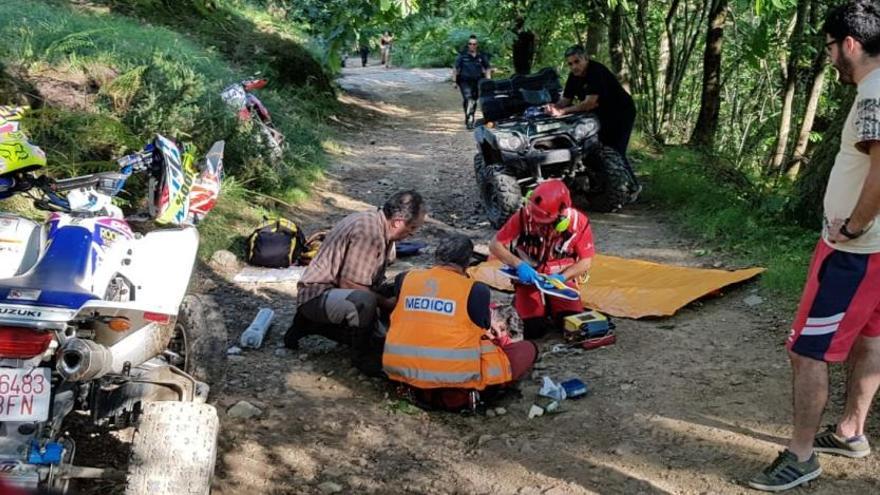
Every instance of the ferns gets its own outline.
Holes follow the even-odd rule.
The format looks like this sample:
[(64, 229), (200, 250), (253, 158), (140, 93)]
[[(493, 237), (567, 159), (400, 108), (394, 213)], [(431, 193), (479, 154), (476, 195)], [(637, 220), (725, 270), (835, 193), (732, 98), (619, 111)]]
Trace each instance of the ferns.
[(127, 112), (133, 99), (142, 88), (143, 76), (148, 69), (148, 65), (140, 65), (115, 78), (112, 82), (101, 88), (100, 93), (110, 98), (114, 109), (117, 113), (122, 113)]
[(107, 30), (105, 29), (93, 29), (71, 33), (59, 39), (52, 42), (46, 49), (44, 53), (45, 59), (54, 60), (61, 56), (75, 57), (77, 55), (81, 55), (89, 49), (97, 48), (92, 39), (93, 35)]

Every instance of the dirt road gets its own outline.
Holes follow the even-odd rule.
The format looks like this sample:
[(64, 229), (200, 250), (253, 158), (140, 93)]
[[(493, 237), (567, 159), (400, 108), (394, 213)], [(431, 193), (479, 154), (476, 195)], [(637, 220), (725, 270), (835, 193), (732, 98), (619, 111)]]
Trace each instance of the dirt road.
[[(343, 351), (322, 338), (310, 338), (297, 353), (277, 347), (292, 316), (294, 289), (291, 285), (238, 286), (227, 282), (220, 268), (200, 283), (219, 300), (235, 337), (260, 306), (271, 306), (281, 313), (265, 348), (233, 358), (226, 390), (215, 396), (222, 420), (221, 451), (214, 494), (404, 493), (431, 494), (749, 493), (743, 481), (773, 458), (790, 430), (789, 370), (782, 345), (790, 316), (769, 302), (748, 307), (743, 300), (759, 290), (753, 284), (731, 290), (722, 297), (694, 304), (673, 318), (643, 321), (617, 320), (619, 344), (592, 352), (545, 353), (536, 372), (558, 378), (581, 377), (592, 389), (587, 399), (564, 402), (561, 414), (527, 420), (538, 382), (531, 379), (522, 384), (522, 397), (508, 401), (505, 415), (469, 417), (415, 410), (394, 400), (383, 381), (367, 379), (350, 367)], [(340, 98), (351, 110), (338, 119), (343, 147), (335, 153), (332, 166), (313, 200), (296, 214), (309, 231), (327, 227), (347, 213), (380, 204), (390, 192), (413, 187), (425, 193), (433, 218), (416, 237), (430, 242), (445, 231), (462, 231), (484, 244), (492, 234), (478, 206), (472, 171), (473, 140), (463, 127), (459, 95), (446, 80), (447, 71), (368, 68), (345, 69), (341, 84), (351, 91)], [(592, 216), (598, 249), (604, 253), (695, 266), (726, 261), (695, 256), (695, 246), (665, 225), (663, 212), (642, 203), (621, 214)], [(880, 464), (876, 455), (860, 461), (822, 457), (825, 476), (811, 486), (793, 493), (876, 493), (880, 486)], [(260, 417), (245, 420), (228, 416), (224, 411), (242, 399), (262, 409)], [(394, 267), (399, 270), (428, 264), (431, 258), (424, 255)], [(880, 439), (880, 422), (874, 416), (868, 434)], [(841, 393), (836, 393), (830, 410), (839, 411)], [(540, 344), (547, 351), (558, 339), (549, 337)]]

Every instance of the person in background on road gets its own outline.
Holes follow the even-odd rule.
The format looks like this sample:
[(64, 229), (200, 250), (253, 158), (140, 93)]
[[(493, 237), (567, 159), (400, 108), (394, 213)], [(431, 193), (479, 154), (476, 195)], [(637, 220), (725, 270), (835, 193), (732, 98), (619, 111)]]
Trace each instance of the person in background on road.
[[(841, 133), (841, 144), (829, 178), (824, 199), (824, 227), (813, 256), (799, 308), (786, 344), (793, 369), (793, 435), (786, 449), (762, 472), (749, 481), (750, 487), (767, 491), (781, 491), (806, 483), (822, 474), (816, 452), (856, 458), (868, 456), (871, 450), (865, 431), (865, 423), (873, 399), (880, 385), (880, 229), (877, 225), (880, 212), (880, 5), (874, 0), (855, 0), (829, 10), (823, 28), (827, 52), (843, 83), (857, 85), (857, 95)], [(818, 432), (829, 391), (828, 363), (842, 363), (849, 360), (845, 409), (839, 423)]]
[(491, 69), (488, 57), (479, 51), (477, 37), (472, 34), (468, 40), (466, 49), (459, 54), (456, 60), (453, 72), (453, 83), (458, 86), (463, 100), (462, 104), (465, 115), (465, 124), (467, 129), (473, 129), (476, 109), (479, 96), (479, 83), (481, 79), (491, 79)]
[(615, 150), (623, 157), (631, 173), (632, 168), (627, 158), (627, 150), (636, 115), (636, 111), (633, 99), (607, 67), (587, 56), (583, 47), (576, 45), (567, 49), (564, 54), (570, 73), (565, 85), (562, 96), (557, 103), (547, 105), (546, 109), (552, 116), (559, 116), (581, 112), (595, 112), (600, 122), (599, 141)]
[(527, 75), (531, 72), (531, 68), (535, 53), (535, 47), (536, 43), (535, 36), (530, 30), (524, 30), (524, 18), (518, 15), (514, 24), (513, 32), (516, 37), (513, 43), (512, 50), (513, 65), (515, 74)]
[(537, 347), (530, 341), (509, 342), (499, 321), (492, 319), (489, 287), (467, 277), (465, 270), (469, 266), (474, 247), (473, 242), (463, 235), (455, 234), (442, 239), (435, 253), (435, 267), (428, 269), (410, 271), (397, 276), (397, 304), (392, 314), (383, 354), (383, 369), (390, 379), (409, 385), (417, 401), (432, 407), (455, 411), (474, 407), (476, 398), (471, 392), (509, 384), (520, 379), (528, 373), (537, 358)]
[(362, 63), (362, 67), (366, 67), (368, 64), (368, 59), (370, 51), (369, 42), (367, 38), (364, 35), (359, 42), (358, 50)]
[(490, 244), (490, 252), (504, 263), (517, 269), (519, 283), (515, 284), (515, 294), (513, 304), (524, 324), (524, 336), (529, 339), (540, 338), (551, 328), (563, 328), (563, 317), (583, 312), (585, 308), (581, 302), (552, 297), (545, 297), (533, 284), (541, 273), (563, 282), (574, 289), (578, 289), (579, 281), (589, 271), (595, 251), (589, 217), (573, 207), (569, 190), (561, 180), (553, 179), (540, 183), (528, 196), (527, 203), (511, 216)]
[(319, 334), (341, 343), (351, 344), (353, 364), (366, 374), (375, 375), (380, 374), (382, 333), (377, 322), (377, 310), (390, 313), (396, 301), (379, 293), (379, 288), (385, 278), (385, 269), (395, 258), (395, 242), (407, 238), (425, 222), (426, 210), (421, 195), (414, 191), (402, 191), (391, 196), (380, 209), (352, 214), (340, 221), (328, 234), (298, 283), (297, 312), (292, 325), (285, 335), (285, 345), (289, 348), (297, 348), (299, 339), (308, 334)]
[(393, 42), (393, 34), (389, 31), (385, 31), (380, 39), (381, 57), (381, 64), (385, 66), (385, 68), (390, 68), (391, 64), (391, 57)]

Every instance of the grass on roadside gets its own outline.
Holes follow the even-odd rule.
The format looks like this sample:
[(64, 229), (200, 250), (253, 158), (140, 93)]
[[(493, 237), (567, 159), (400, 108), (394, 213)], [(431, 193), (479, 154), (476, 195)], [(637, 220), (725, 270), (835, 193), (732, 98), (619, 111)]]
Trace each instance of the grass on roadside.
[(737, 262), (766, 267), (767, 271), (762, 277), (762, 284), (783, 300), (794, 301), (801, 292), (813, 247), (817, 240), (817, 232), (784, 223), (772, 211), (773, 198), (764, 198), (757, 192), (744, 192), (733, 177), (726, 176), (716, 160), (689, 149), (680, 147), (671, 147), (656, 155), (637, 149), (633, 154), (641, 159), (639, 171), (645, 183), (643, 199), (664, 207), (669, 215), (685, 232), (705, 242), (710, 250), (716, 249), (734, 257)]

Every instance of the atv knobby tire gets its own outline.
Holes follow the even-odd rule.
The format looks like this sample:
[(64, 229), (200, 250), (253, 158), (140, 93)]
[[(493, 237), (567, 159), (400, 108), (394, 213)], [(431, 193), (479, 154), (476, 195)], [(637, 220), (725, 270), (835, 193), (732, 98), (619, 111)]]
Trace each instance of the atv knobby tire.
[(602, 212), (615, 212), (630, 202), (635, 186), (632, 181), (623, 157), (614, 149), (604, 145), (598, 145), (586, 159), (588, 164), (587, 173), (590, 180), (590, 190), (584, 192), (591, 211)]
[(185, 298), (181, 305), (177, 322), (177, 331), (181, 332), (184, 340), (185, 358), (184, 371), (201, 381), (205, 382), (215, 391), (220, 389), (224, 384), (226, 373), (227, 330), (222, 316), (217, 308), (217, 303), (210, 296), (189, 294)]
[(474, 158), (474, 164), (475, 176), (481, 200), (490, 223), (495, 230), (502, 227), (509, 217), (519, 209), (522, 203), (522, 195), (520, 187), (515, 177), (504, 173), (494, 166), (485, 164), (482, 155), (478, 154)]
[(143, 402), (144, 409), (134, 435), (125, 491), (125, 495), (207, 495), (210, 491), (216, 459), (219, 422), (216, 410), (213, 406), (204, 403), (164, 401), (162, 402)]

